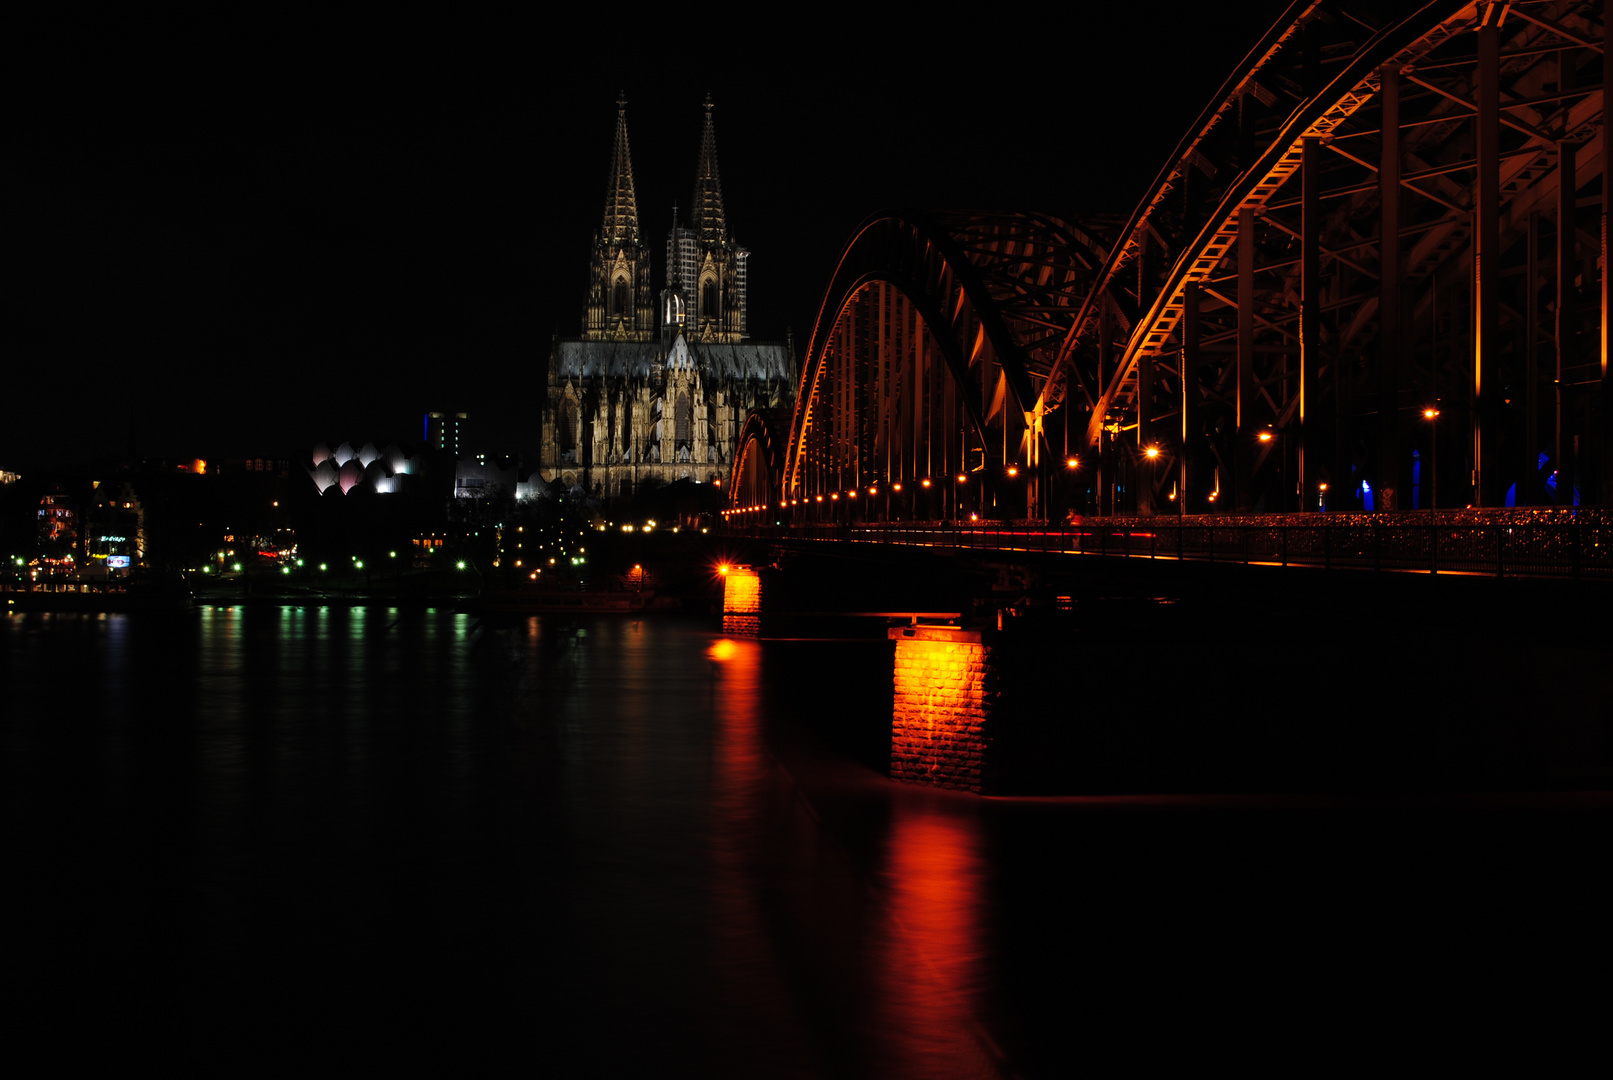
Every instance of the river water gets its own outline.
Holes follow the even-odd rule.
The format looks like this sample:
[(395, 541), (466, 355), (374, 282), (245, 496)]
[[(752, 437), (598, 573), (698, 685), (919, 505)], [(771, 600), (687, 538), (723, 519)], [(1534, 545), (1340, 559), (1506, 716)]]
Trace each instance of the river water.
[(891, 784), (879, 769), (890, 704), (890, 646), (882, 641), (759, 641), (723, 638), (711, 619), (486, 619), (436, 608), (216, 606), (185, 616), (11, 614), (0, 619), (8, 985), (15, 1060), (34, 1057), (63, 1068), (145, 1061), (228, 1073), (289, 1065), (515, 1067), (552, 1075), (1043, 1077), (1181, 1061), (1296, 1062), (1450, 1056), (1502, 1046), (1550, 1057), (1606, 1020), (1577, 976), (1606, 980), (1611, 800), (1606, 792), (1029, 797), (986, 799)]

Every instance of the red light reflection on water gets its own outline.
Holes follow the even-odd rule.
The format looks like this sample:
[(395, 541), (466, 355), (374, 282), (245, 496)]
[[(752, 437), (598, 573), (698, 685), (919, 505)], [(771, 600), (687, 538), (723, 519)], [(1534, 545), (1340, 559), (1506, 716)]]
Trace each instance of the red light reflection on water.
[(717, 1075), (780, 1075), (780, 1063), (810, 1060), (810, 1039), (803, 1031), (786, 977), (778, 969), (773, 927), (767, 917), (764, 880), (778, 836), (772, 810), (779, 777), (762, 735), (762, 645), (746, 638), (721, 638), (708, 647), (712, 683), (713, 741), (712, 752), (709, 903), (708, 923), (716, 1013), (708, 1016)]
[(982, 920), (985, 874), (979, 823), (968, 807), (949, 813), (945, 797), (930, 803), (895, 804), (882, 886), (888, 902), (880, 960), (871, 975), (882, 984), (875, 996), (892, 1075), (935, 1077), (988, 1075), (996, 1071), (998, 1055), (977, 1018), (985, 955)]

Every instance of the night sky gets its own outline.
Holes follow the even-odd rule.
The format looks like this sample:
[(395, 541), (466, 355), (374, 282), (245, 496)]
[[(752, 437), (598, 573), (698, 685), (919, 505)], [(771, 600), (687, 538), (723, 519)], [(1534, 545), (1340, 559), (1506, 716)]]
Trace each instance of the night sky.
[(321, 440), (418, 440), (427, 407), (468, 411), (474, 443), (535, 457), (538, 404), (551, 335), (577, 333), (591, 241), (602, 211), (618, 90), (626, 93), (638, 200), (660, 290), (673, 203), (689, 205), (705, 93), (713, 94), (725, 198), (732, 235), (751, 250), (751, 334), (804, 342), (840, 248), (860, 219), (883, 207), (1043, 209), (1078, 219), (1086, 212), (1128, 214), (1189, 124), (1284, 6), (1268, 2), (1149, 10), (1133, 4), (1094, 20), (1090, 5), (1002, 9), (1004, 21), (911, 27), (892, 20), (811, 13), (812, 27), (682, 35), (643, 24), (627, 35), (457, 16), (444, 22), (271, 22), (71, 24), (42, 29), (19, 51), (8, 175), (15, 194), (8, 235), (13, 291), (0, 402), (0, 469), (46, 470), (94, 457), (293, 455)]

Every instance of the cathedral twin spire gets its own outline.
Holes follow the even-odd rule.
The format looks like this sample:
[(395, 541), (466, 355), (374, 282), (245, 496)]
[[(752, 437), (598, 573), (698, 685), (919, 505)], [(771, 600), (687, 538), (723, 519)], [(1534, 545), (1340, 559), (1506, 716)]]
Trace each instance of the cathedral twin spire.
[(601, 238), (615, 243), (632, 242), (638, 239), (639, 229), (630, 150), (625, 114), (626, 97), (618, 97), (618, 116)]
[[(603, 239), (614, 242), (632, 242), (640, 234), (629, 139), (625, 115), (625, 96), (617, 99), (618, 114), (601, 235)], [(691, 205), (691, 224), (703, 243), (726, 242), (728, 238), (712, 114), (714, 104), (709, 93), (704, 102), (704, 122), (697, 164), (694, 196)]]
[[(697, 337), (737, 341), (746, 338), (744, 261), (749, 252), (734, 247), (729, 240), (716, 152), (712, 99), (708, 93), (704, 103), (704, 121), (697, 163), (690, 227), (680, 227), (675, 219), (668, 246), (668, 295), (676, 295), (677, 329), (681, 329), (686, 311), (689, 331)], [(584, 321), (584, 338), (598, 340), (649, 340), (654, 334), (653, 305), (650, 301), (650, 258), (640, 232), (625, 111), (625, 95), (617, 99), (618, 114), (604, 214), (592, 262), (592, 284)]]
[(712, 115), (713, 103), (709, 93), (704, 101), (704, 123), (696, 173), (694, 197), (691, 207), (692, 225), (702, 243), (726, 243), (728, 239), (715, 143), (714, 125)]

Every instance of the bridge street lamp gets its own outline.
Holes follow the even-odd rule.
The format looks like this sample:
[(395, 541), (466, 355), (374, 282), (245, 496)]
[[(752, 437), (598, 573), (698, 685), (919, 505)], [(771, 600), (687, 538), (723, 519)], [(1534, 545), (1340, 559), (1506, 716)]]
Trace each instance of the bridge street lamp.
[[(1149, 469), (1147, 485), (1139, 495), (1139, 504), (1145, 494), (1147, 502), (1147, 513), (1151, 515), (1154, 509), (1153, 503), (1156, 477), (1155, 475), (1156, 463), (1161, 453), (1160, 449), (1157, 444), (1152, 444), (1144, 448), (1143, 455), (1148, 464)], [(1138, 510), (1143, 510), (1140, 504)]]
[[(1287, 506), (1286, 478), (1287, 448), (1288, 432), (1268, 427), (1257, 432), (1257, 440), (1264, 445), (1276, 441), (1280, 461), (1279, 483), (1280, 501), (1277, 508), (1278, 512), (1286, 512)], [(1304, 509), (1302, 502), (1299, 510)]]
[(1441, 411), (1436, 407), (1430, 406), (1423, 410), (1423, 418), (1429, 422), (1430, 432), (1430, 472), (1431, 492), (1429, 509), (1437, 509), (1437, 448), (1438, 444), (1437, 421)]

